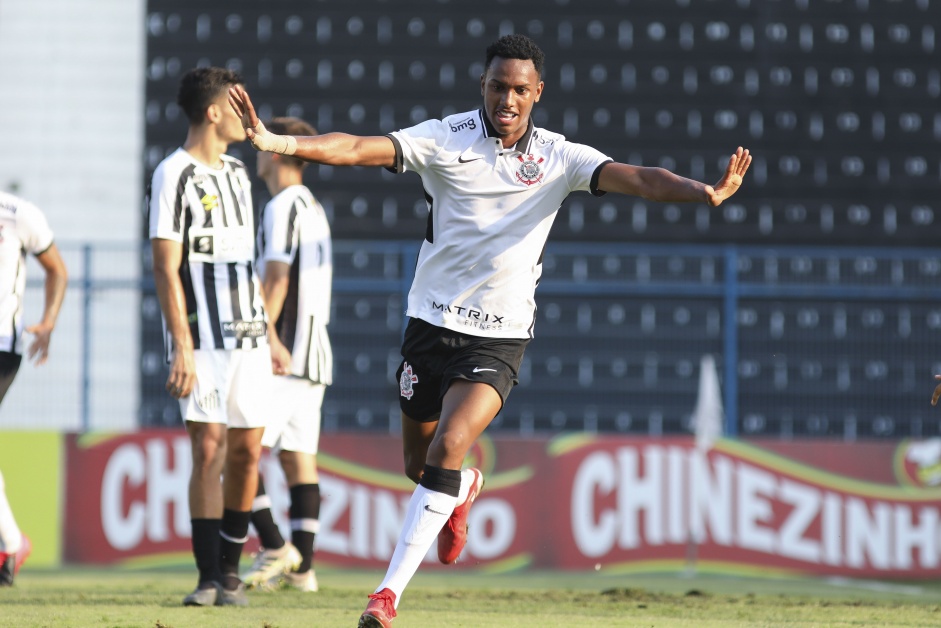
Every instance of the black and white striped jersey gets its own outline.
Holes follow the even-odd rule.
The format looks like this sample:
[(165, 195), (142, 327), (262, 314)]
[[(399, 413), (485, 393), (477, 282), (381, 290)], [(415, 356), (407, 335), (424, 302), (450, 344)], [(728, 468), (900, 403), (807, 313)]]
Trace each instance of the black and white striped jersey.
[(276, 327), (280, 340), (292, 353), (292, 374), (319, 383), (328, 385), (332, 383), (333, 358), (326, 327), (330, 318), (332, 279), (332, 252), (330, 227), (324, 210), (305, 185), (294, 185), (283, 190), (268, 202), (261, 213), (258, 235), (258, 271), (263, 278), (268, 261), (282, 262), (290, 266), (288, 291)]
[[(260, 288), (253, 266), (255, 237), (250, 178), (243, 162), (222, 154), (223, 167), (216, 169), (201, 163), (181, 147), (161, 162), (153, 174), (149, 201), (149, 237), (181, 242), (183, 249), (183, 259), (179, 270), (185, 296), (188, 319), (195, 349), (250, 349), (266, 345), (266, 320)], [(167, 336), (168, 359), (172, 340)]]
[(396, 148), (396, 172), (415, 171), (421, 176), (429, 211), (428, 224), (408, 298), (407, 314), (441, 327), (477, 336), (500, 338), (532, 338), (535, 313), (534, 293), (542, 273), (542, 259), (547, 237), (562, 202), (573, 191), (587, 191), (600, 196), (597, 183), (602, 166), (612, 160), (594, 148), (567, 141), (564, 136), (535, 127), (530, 119), (528, 130), (513, 148), (504, 148), (485, 113), (480, 110), (453, 115), (441, 120), (432, 120), (389, 134)]
[(34, 204), (7, 193), (0, 191), (0, 351), (22, 354), (22, 336), (24, 328), (23, 313), (23, 299), (26, 282), (26, 253), (40, 255), (53, 244), (53, 234), (44, 215)]

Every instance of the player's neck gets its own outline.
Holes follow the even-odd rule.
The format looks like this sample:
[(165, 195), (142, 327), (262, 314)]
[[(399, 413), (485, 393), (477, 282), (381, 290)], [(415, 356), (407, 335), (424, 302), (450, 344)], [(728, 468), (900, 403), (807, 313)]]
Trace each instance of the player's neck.
[(222, 141), (207, 127), (191, 127), (188, 132), (183, 148), (194, 158), (208, 166), (218, 168), (222, 166), (221, 156), (228, 148), (228, 143)]
[(265, 180), (269, 192), (273, 197), (291, 186), (303, 184), (302, 174), (300, 170), (286, 167), (273, 168), (271, 172)]

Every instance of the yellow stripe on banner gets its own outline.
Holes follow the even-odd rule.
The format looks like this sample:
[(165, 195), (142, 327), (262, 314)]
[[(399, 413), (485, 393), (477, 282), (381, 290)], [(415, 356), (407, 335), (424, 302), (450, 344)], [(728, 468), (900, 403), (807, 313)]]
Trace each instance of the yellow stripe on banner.
[(61, 519), (60, 504), (60, 478), (64, 476), (63, 437), (57, 432), (5, 431), (0, 434), (0, 470), (3, 474), (7, 497), (18, 525), (23, 533), (29, 537), (32, 543), (32, 551), (25, 567), (57, 567), (61, 561), (61, 548), (59, 528)]
[(793, 460), (776, 453), (737, 441), (723, 439), (716, 442), (714, 449), (771, 470), (790, 475), (811, 484), (840, 491), (851, 494), (875, 499), (898, 500), (921, 502), (933, 502), (941, 500), (941, 489), (925, 489), (916, 487), (880, 484), (856, 479), (816, 468), (804, 463)]
[(498, 574), (512, 572), (527, 568), (532, 562), (532, 556), (527, 553), (522, 553), (487, 565), (481, 568), (481, 573), (494, 574)]

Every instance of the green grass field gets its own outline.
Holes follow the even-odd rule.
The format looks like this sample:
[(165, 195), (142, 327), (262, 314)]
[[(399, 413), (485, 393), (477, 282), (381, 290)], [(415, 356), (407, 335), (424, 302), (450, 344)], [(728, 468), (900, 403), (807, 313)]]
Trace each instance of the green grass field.
[[(690, 626), (717, 627), (771, 626), (941, 626), (941, 585), (934, 583), (837, 582), (811, 579), (779, 580), (700, 575), (609, 575), (602, 572), (580, 573), (522, 572), (496, 575), (438, 571), (419, 572), (402, 599), (395, 628), (442, 626), (484, 628), (633, 626), (656, 627)], [(381, 579), (381, 573), (318, 569), (321, 592), (307, 595), (295, 591), (251, 592), (249, 608), (183, 608), (179, 602), (194, 584), (195, 569), (140, 570), (71, 568), (53, 571), (23, 570), (13, 588), (0, 589), (0, 627), (80, 627), (225, 628), (354, 627), (370, 593)]]

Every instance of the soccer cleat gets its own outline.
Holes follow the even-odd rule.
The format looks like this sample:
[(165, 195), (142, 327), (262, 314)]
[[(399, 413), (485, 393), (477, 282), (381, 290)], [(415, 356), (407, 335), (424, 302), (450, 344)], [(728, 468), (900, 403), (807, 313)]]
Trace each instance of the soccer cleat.
[(319, 588), (317, 579), (314, 570), (311, 569), (303, 573), (291, 572), (284, 574), (283, 581), (284, 586), (289, 587), (304, 592), (317, 592)]
[(235, 589), (227, 589), (223, 587), (220, 588), (220, 597), (217, 604), (223, 606), (239, 606), (241, 607), (248, 606), (248, 600), (246, 592), (246, 587), (244, 583), (240, 582)]
[(22, 565), (31, 553), (32, 545), (28, 536), (21, 534), (21, 544), (19, 550), (14, 553), (0, 553), (0, 586), (12, 586), (15, 577)]
[(271, 587), (271, 583), (276, 583), (281, 576), (298, 568), (302, 560), (300, 553), (291, 543), (287, 542), (283, 547), (276, 549), (262, 549), (255, 554), (255, 559), (250, 569), (241, 578), (247, 587), (264, 589)]
[(392, 620), (396, 617), (395, 602), (395, 595), (390, 589), (386, 588), (376, 593), (369, 595), (370, 600), (358, 623), (358, 628), (391, 628)]
[(474, 475), (473, 483), (464, 502), (455, 508), (445, 525), (439, 533), (437, 539), (437, 548), (439, 561), (445, 564), (452, 564), (457, 561), (466, 544), (467, 538), (467, 520), (470, 508), (481, 490), (484, 482), (482, 474), (477, 468), (470, 468)]
[(222, 587), (218, 582), (212, 581), (207, 583), (201, 584), (191, 593), (184, 598), (183, 603), (184, 606), (195, 606), (204, 607), (217, 605), (221, 603), (221, 593)]

